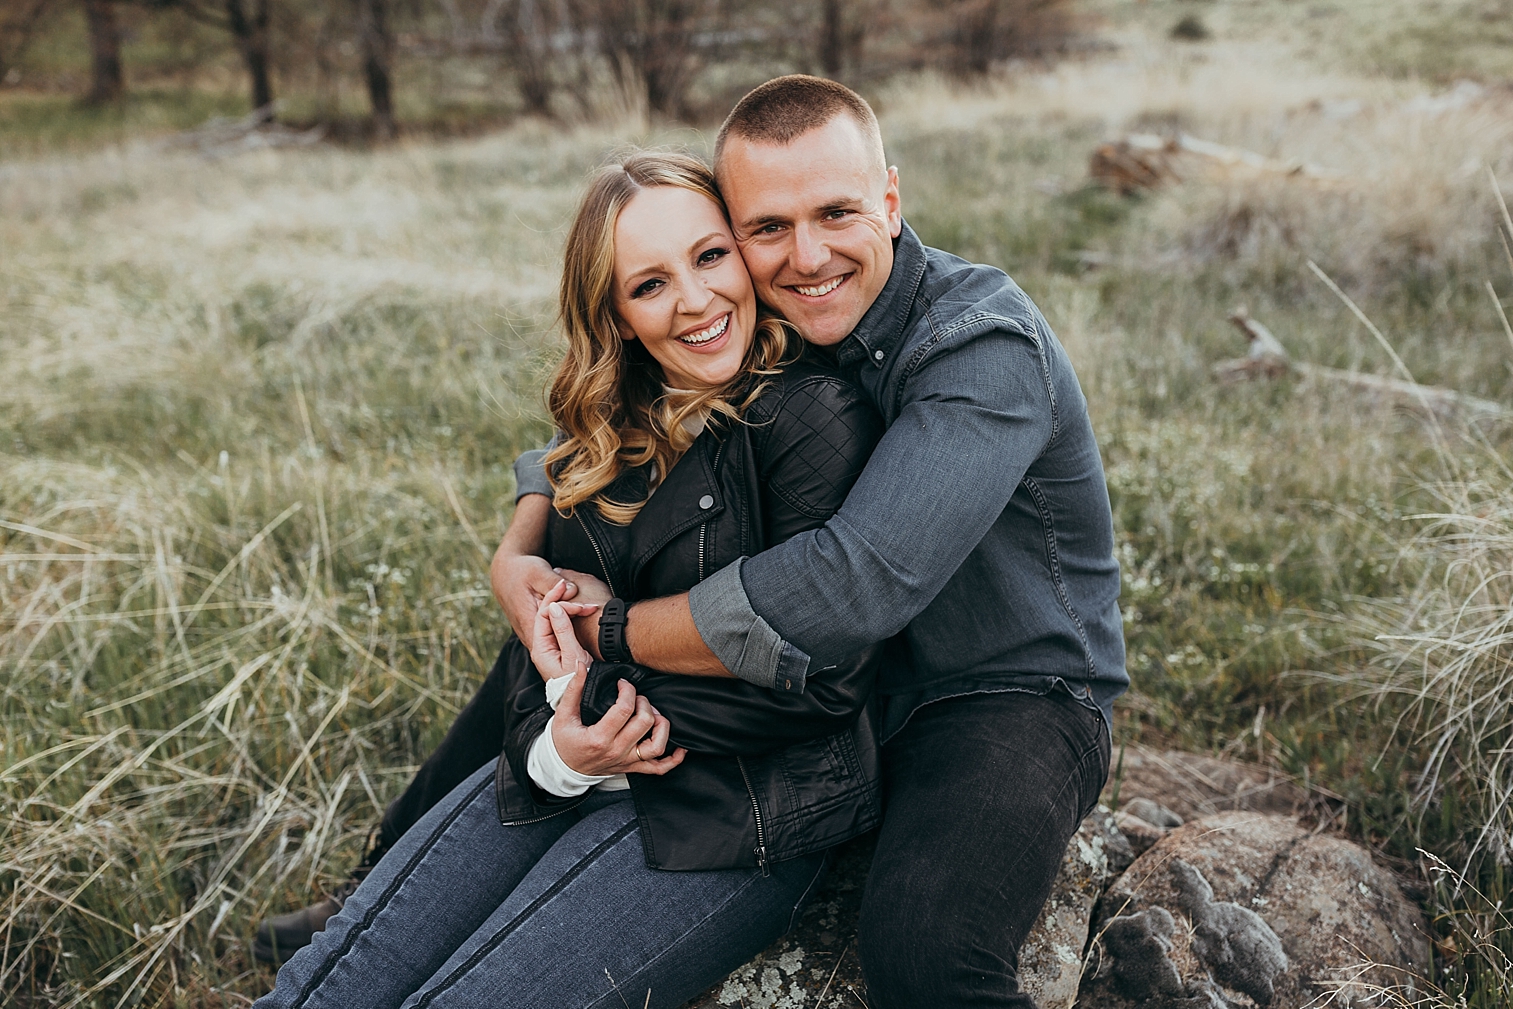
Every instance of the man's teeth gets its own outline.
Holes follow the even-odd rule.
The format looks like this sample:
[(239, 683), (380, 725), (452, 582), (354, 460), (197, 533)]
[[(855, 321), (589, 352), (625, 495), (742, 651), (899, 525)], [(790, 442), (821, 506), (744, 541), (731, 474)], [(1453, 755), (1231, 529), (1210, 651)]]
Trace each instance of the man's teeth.
[(829, 293), (838, 287), (845, 278), (843, 274), (820, 285), (809, 287), (796, 285), (795, 289), (801, 294), (810, 297), (819, 297)]
[(692, 346), (702, 345), (716, 339), (724, 333), (729, 323), (729, 314), (727, 313), (706, 329), (686, 336), (680, 337), (680, 341)]

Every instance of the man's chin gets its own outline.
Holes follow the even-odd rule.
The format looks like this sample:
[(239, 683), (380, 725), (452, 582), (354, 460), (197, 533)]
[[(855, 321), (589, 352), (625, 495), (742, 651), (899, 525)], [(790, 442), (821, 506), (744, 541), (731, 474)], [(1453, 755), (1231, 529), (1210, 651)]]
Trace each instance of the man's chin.
[(814, 317), (799, 311), (791, 310), (784, 313), (785, 317), (798, 331), (801, 337), (809, 344), (825, 347), (833, 346), (843, 341), (851, 332), (855, 324), (850, 320), (849, 313), (824, 313)]

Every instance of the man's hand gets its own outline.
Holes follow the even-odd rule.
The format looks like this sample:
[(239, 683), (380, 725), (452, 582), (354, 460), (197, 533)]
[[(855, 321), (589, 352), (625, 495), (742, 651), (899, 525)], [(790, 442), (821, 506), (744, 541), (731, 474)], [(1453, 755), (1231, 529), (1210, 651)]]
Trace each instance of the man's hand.
[(496, 554), (491, 570), (491, 582), (495, 597), (517, 635), (528, 645), (532, 644), (537, 612), (547, 594), (559, 584), (564, 585), (564, 592), (558, 595), (559, 599), (570, 598), (575, 587), (563, 580), (544, 559), (529, 554), (505, 557)]
[(592, 608), (570, 613), (578, 641), (596, 659), (603, 659), (598, 647), (599, 633), (599, 617), (602, 611), (601, 604), (613, 598), (609, 586), (595, 576), (565, 568), (555, 569), (560, 577), (577, 588), (572, 595), (564, 597), (579, 603), (597, 604)]
[[(493, 557), (490, 569), (491, 587), (495, 598), (519, 638), (529, 645), (540, 601), (562, 579), (540, 555), (544, 549), (546, 529), (551, 513), (551, 500), (542, 495), (528, 494), (519, 500), (510, 525)], [(574, 599), (578, 587), (568, 578), (568, 585), (562, 599)]]
[(588, 727), (581, 722), (580, 709), (587, 672), (587, 663), (580, 657), (571, 682), (560, 700), (548, 729), (558, 753), (570, 768), (582, 774), (600, 776), (628, 773), (662, 775), (679, 765), (687, 754), (681, 746), (665, 757), (670, 731), (670, 723), (625, 680), (618, 681), (619, 695), (616, 702), (598, 723)]

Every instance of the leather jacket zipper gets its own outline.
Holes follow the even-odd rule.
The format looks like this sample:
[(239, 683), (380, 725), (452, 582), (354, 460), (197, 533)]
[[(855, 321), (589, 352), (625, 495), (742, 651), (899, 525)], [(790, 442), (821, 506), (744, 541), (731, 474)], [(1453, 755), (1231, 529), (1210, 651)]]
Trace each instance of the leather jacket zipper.
[[(697, 581), (702, 582), (705, 577), (705, 564), (708, 521), (700, 524), (697, 559)], [(713, 462), (713, 468), (717, 473), (724, 446), (723, 442), (717, 450)]]
[(764, 823), (759, 803), (747, 771), (746, 765), (743, 757), (737, 756), (737, 763), (751, 802), (754, 818), (757, 841), (757, 845), (754, 849), (763, 877), (771, 876), (768, 862)]
[(618, 596), (606, 562), (605, 556), (597, 539), (588, 524), (580, 513), (577, 517), (589, 540), (599, 563), (612, 596)]
[(697, 580), (701, 582), (704, 578), (705, 558), (706, 549), (707, 527), (708, 523), (702, 523), (700, 529), (698, 547)]

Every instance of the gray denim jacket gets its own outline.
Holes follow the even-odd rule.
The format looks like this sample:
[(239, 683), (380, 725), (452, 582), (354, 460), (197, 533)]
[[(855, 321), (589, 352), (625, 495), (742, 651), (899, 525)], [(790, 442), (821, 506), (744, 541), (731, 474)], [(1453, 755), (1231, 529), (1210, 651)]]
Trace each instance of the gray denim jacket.
[[(802, 690), (807, 676), (823, 676), (826, 666), (875, 642), (888, 641), (878, 689), (884, 700), (883, 739), (890, 737), (923, 703), (972, 693), (1017, 690), (1045, 693), (1062, 686), (1111, 721), (1113, 700), (1128, 687), (1111, 512), (1101, 461), (1082, 391), (1065, 351), (1030, 298), (1005, 273), (923, 246), (905, 222), (888, 283), (852, 334), (837, 347), (837, 363), (851, 372), (884, 417), (888, 429), (839, 511), (823, 526), (729, 565), (692, 589), (689, 603), (701, 636), (734, 675), (772, 689)], [(516, 462), (518, 493), (550, 493), (538, 452)]]

